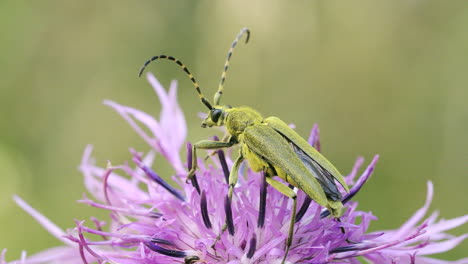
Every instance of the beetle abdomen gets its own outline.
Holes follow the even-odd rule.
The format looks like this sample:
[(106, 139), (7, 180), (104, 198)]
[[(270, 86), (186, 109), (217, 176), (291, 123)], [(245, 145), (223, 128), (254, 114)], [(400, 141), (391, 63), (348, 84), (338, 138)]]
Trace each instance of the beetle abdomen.
[(258, 172), (263, 171), (267, 168), (269, 167), (269, 166), (268, 162), (263, 159), (249, 149), (249, 148), (246, 144), (242, 144), (242, 154), (245, 158), (248, 161), (249, 165), (254, 172)]

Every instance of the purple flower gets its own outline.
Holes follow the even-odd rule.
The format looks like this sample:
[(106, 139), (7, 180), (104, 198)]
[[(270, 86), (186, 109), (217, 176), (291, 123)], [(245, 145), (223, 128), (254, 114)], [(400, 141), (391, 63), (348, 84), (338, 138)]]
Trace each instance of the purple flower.
[[(185, 166), (179, 154), (184, 146), (186, 135), (185, 119), (176, 99), (176, 82), (172, 83), (168, 93), (150, 73), (148, 79), (158, 95), (162, 106), (159, 121), (141, 111), (109, 101), (104, 103), (119, 113), (150, 146), (152, 150), (145, 154), (130, 149), (132, 163), (113, 165), (109, 162), (105, 168), (97, 166), (92, 157), (92, 146), (87, 147), (80, 166), (90, 198), (85, 195), (79, 202), (110, 212), (110, 217), (106, 223), (92, 217), (90, 222), (75, 220), (76, 227), (65, 232), (18, 197), (14, 198), (18, 205), (30, 214), (65, 245), (27, 257), (25, 253), (15, 263), (119, 263), (124, 264), (181, 263), (280, 263), (283, 257), (293, 202), (266, 184), (261, 174), (252, 172), (245, 164), (241, 167), (239, 181), (234, 190), (234, 195), (231, 204), (225, 200), (228, 191), (227, 176), (232, 163), (230, 152), (218, 151), (211, 153), (209, 162), (199, 161), (197, 175), (189, 185), (184, 182), (190, 165)], [(287, 258), (287, 263), (359, 263), (363, 260), (374, 263), (468, 263), (468, 258), (452, 262), (438, 260), (426, 256), (451, 250), (464, 240), (468, 234), (455, 237), (445, 232), (468, 222), (468, 215), (449, 220), (439, 220), (436, 212), (425, 218), (433, 195), (433, 185), (428, 181), (428, 191), (425, 204), (405, 223), (395, 230), (367, 232), (370, 222), (378, 219), (370, 213), (357, 210), (358, 202), (351, 200), (372, 174), (378, 159), (376, 155), (367, 167), (356, 180), (364, 159), (359, 158), (345, 180), (352, 188), (347, 194), (342, 190), (346, 211), (339, 221), (329, 216), (328, 212), (307, 197), (302, 191), (298, 190), (298, 211), (293, 242)], [(153, 162), (156, 155), (161, 155), (169, 161), (175, 171), (170, 183), (159, 176), (152, 168), (158, 168)], [(320, 151), (318, 125), (314, 125), (308, 142)], [(265, 217), (259, 217), (260, 192), (267, 194), (264, 213)], [(229, 227), (216, 242), (227, 217)], [(6, 263), (4, 249), (0, 256), (0, 264)], [(191, 156), (189, 142), (186, 155)]]

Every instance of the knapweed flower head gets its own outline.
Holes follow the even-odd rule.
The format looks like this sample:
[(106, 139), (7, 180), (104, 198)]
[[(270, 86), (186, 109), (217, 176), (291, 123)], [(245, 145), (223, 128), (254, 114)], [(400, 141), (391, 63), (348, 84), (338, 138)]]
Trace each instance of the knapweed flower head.
[[(147, 78), (159, 97), (162, 109), (159, 119), (136, 109), (110, 101), (104, 103), (119, 113), (152, 149), (147, 154), (131, 149), (128, 163), (113, 166), (109, 161), (105, 167), (98, 166), (92, 157), (92, 146), (86, 147), (80, 167), (88, 193), (79, 202), (107, 211), (110, 215), (106, 222), (93, 218), (89, 221), (75, 220), (76, 227), (65, 232), (18, 197), (14, 197), (16, 202), (64, 244), (29, 257), (24, 253), (21, 259), (11, 263), (31, 264), (42, 263), (109, 263), (132, 264), (179, 263), (280, 263), (285, 253), (285, 247), (291, 217), (292, 201), (266, 184), (262, 174), (252, 172), (244, 162), (239, 171), (239, 177), (231, 203), (227, 199), (228, 186), (227, 178), (233, 163), (230, 152), (216, 151), (208, 154), (206, 162), (200, 157), (196, 174), (189, 184), (185, 181), (190, 165), (184, 163), (180, 153), (187, 148), (187, 161), (191, 160), (191, 146), (186, 141), (186, 126), (184, 116), (176, 100), (176, 82), (172, 83), (167, 93), (159, 82), (150, 73)], [(463, 241), (468, 235), (453, 236), (445, 232), (468, 222), (468, 215), (449, 220), (438, 220), (437, 212), (425, 217), (433, 196), (433, 185), (429, 181), (425, 205), (397, 229), (373, 232), (368, 232), (369, 224), (377, 219), (371, 212), (358, 211), (358, 203), (353, 199), (373, 173), (379, 156), (375, 156), (359, 176), (359, 171), (365, 160), (359, 158), (345, 179), (351, 189), (348, 194), (342, 190), (345, 213), (339, 220), (329, 216), (329, 212), (314, 202), (300, 190), (296, 190), (298, 197), (298, 208), (292, 244), (286, 262), (295, 263), (468, 263), (468, 258), (452, 262), (435, 259), (427, 256), (450, 250)], [(156, 155), (163, 156), (173, 167), (175, 173), (169, 180), (157, 174), (158, 164), (153, 162)], [(320, 151), (319, 130), (315, 124), (308, 140), (311, 145)], [(6, 263), (4, 249), (0, 257), (0, 264)], [(222, 232), (223, 227), (227, 222), (227, 230)]]

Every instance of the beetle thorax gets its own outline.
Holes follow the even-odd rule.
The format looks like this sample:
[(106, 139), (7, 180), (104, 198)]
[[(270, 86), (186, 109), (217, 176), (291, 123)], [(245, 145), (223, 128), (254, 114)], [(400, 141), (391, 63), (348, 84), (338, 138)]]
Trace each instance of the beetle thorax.
[(229, 133), (234, 136), (237, 136), (242, 133), (248, 127), (255, 124), (261, 123), (263, 119), (261, 115), (256, 111), (251, 108), (247, 107), (236, 107), (226, 111), (225, 125)]

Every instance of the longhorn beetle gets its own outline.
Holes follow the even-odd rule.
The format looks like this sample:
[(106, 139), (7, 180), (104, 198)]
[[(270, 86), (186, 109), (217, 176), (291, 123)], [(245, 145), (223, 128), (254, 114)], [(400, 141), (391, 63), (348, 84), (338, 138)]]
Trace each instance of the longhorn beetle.
[[(287, 183), (305, 192), (309, 197), (320, 205), (327, 208), (331, 214), (338, 220), (342, 213), (341, 194), (337, 187), (336, 180), (349, 193), (349, 189), (339, 171), (331, 163), (284, 122), (276, 117), (263, 118), (258, 112), (248, 107), (233, 107), (226, 105), (220, 105), (225, 79), (232, 53), (242, 36), (246, 34), (246, 44), (250, 36), (250, 30), (244, 27), (237, 36), (229, 49), (219, 85), (214, 97), (214, 106), (204, 97), (197, 82), (186, 66), (179, 60), (171, 56), (161, 55), (153, 57), (144, 63), (139, 72), (139, 77), (151, 62), (158, 59), (168, 59), (178, 64), (191, 80), (198, 94), (201, 101), (209, 110), (207, 117), (202, 122), (201, 127), (225, 126), (229, 134), (223, 141), (202, 140), (193, 145), (192, 167), (187, 176), (188, 181), (194, 176), (197, 166), (197, 149), (204, 149), (213, 150), (232, 147), (237, 144), (241, 145), (239, 155), (232, 167), (229, 178), (228, 202), (232, 200), (233, 190), (238, 178), (239, 165), (246, 159), (254, 172), (263, 172), (267, 183), (280, 192), (293, 200), (293, 204), (288, 237), (286, 243), (285, 252), (282, 263), (286, 260), (293, 237), (297, 203), (297, 196), (293, 189), (274, 179), (273, 176), (278, 176)], [(226, 223), (223, 227), (223, 233), (228, 227)]]

